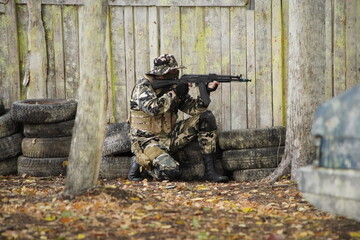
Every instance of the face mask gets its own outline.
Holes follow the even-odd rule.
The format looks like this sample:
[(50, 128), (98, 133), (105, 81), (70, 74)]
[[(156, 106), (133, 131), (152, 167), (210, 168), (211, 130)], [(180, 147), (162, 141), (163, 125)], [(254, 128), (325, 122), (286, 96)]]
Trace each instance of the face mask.
[(179, 71), (175, 70), (177, 71), (171, 71), (165, 75), (164, 76), (165, 79), (170, 79), (168, 80), (173, 79), (177, 79), (179, 76)]

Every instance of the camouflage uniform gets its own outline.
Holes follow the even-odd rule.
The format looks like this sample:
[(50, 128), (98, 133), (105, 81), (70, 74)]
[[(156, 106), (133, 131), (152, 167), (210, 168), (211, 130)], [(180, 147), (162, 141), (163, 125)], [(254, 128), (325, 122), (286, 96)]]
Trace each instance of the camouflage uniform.
[[(132, 143), (132, 151), (136, 156), (136, 161), (147, 170), (154, 177), (160, 180), (167, 179), (171, 180), (175, 178), (179, 171), (179, 164), (169, 155), (173, 152), (183, 147), (195, 137), (197, 137), (203, 154), (210, 154), (215, 152), (216, 148), (216, 123), (214, 115), (209, 111), (200, 98), (194, 99), (188, 94), (182, 97), (174, 96), (170, 91), (160, 95), (161, 90), (154, 91), (150, 84), (153, 79), (153, 75), (164, 75), (173, 69), (179, 69), (176, 62), (175, 58), (171, 55), (166, 54), (154, 59), (154, 70), (146, 73), (145, 77), (139, 80), (134, 88), (130, 102), (130, 136)], [(189, 118), (176, 122), (178, 110), (182, 111), (190, 116)]]

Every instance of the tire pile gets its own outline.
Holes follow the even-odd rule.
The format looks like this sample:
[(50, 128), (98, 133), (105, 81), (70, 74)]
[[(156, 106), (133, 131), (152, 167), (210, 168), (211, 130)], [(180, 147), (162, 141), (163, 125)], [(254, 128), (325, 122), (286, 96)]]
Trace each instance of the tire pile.
[(234, 130), (221, 132), (219, 135), (219, 144), (222, 151), (222, 158), (224, 169), (232, 172), (232, 176), (234, 180), (239, 182), (259, 180), (271, 174), (276, 168), (280, 162), (284, 151), (286, 128), (284, 127), (272, 127), (274, 128), (252, 129)]
[(19, 124), (12, 120), (11, 115), (9, 109), (5, 109), (1, 98), (0, 100), (0, 175), (4, 175), (15, 174), (17, 173), (17, 159), (21, 152), (21, 143), (23, 136), (21, 133), (20, 126)]
[(130, 169), (131, 157), (131, 143), (128, 134), (130, 128), (128, 122), (121, 122), (107, 125), (103, 148), (102, 159), (100, 166), (99, 177), (107, 179), (122, 178), (127, 178), (128, 173)]
[[(121, 178), (126, 178), (130, 169), (131, 159), (133, 155), (131, 152), (131, 142), (128, 135), (130, 127), (127, 122), (118, 123), (107, 125), (106, 134), (104, 142), (102, 161), (100, 167), (99, 177), (108, 179)], [(205, 166), (204, 168), (203, 157), (200, 151), (200, 147), (197, 141), (193, 141), (173, 154), (171, 154), (180, 164), (180, 172), (179, 180), (186, 181), (192, 181), (201, 180), (204, 174)], [(220, 174), (223, 171), (221, 162), (218, 158), (215, 164), (216, 169)], [(151, 176), (145, 172), (141, 175), (147, 179)], [(218, 157), (221, 157), (221, 154), (217, 154)]]
[(72, 135), (72, 131), (76, 114), (77, 102), (73, 100), (59, 99), (28, 99), (14, 102), (11, 111), (11, 118), (15, 121), (23, 124), (23, 133), (25, 137), (22, 139), (21, 146), (22, 155), (18, 157), (18, 175), (24, 174), (39, 177), (66, 175), (66, 165), (69, 155)]
[[(202, 155), (200, 146), (197, 140), (194, 140), (188, 144), (184, 147), (180, 149), (172, 155), (174, 159), (178, 161), (180, 165), (180, 173), (179, 180), (186, 181), (199, 181), (203, 180), (204, 172), (205, 172), (205, 168), (203, 160), (203, 155)], [(217, 152), (215, 155), (216, 157), (214, 165), (216, 170), (218, 174), (224, 174), (221, 159), (221, 152)]]

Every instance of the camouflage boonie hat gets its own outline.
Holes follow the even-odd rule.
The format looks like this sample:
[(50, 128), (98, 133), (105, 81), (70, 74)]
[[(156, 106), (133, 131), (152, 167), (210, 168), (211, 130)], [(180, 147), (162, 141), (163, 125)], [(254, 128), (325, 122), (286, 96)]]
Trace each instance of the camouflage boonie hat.
[(148, 75), (164, 75), (168, 73), (170, 71), (174, 69), (182, 69), (186, 67), (182, 66), (178, 66), (177, 62), (174, 56), (170, 54), (164, 54), (154, 59), (154, 69), (146, 73)]

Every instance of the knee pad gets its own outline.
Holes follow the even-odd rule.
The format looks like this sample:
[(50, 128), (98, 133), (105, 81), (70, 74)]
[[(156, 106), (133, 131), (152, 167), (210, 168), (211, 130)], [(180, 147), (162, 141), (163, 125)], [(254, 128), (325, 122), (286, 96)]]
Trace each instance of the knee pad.
[(179, 163), (175, 160), (167, 153), (163, 153), (154, 159), (152, 162), (153, 167), (150, 173), (153, 177), (159, 180), (174, 180), (179, 175), (180, 171), (179, 167)]
[(201, 114), (199, 120), (199, 130), (201, 131), (205, 131), (207, 132), (217, 130), (216, 118), (215, 117), (211, 111), (206, 111), (202, 113)]

